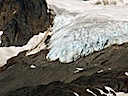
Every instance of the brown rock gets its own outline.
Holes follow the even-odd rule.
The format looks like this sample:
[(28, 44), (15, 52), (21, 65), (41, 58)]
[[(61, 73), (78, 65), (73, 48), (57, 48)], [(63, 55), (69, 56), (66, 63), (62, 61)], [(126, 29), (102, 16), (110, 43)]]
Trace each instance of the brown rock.
[(0, 3), (0, 30), (2, 30), (4, 32), (2, 36), (2, 42), (1, 46), (10, 46), (14, 45), (17, 46), (21, 46), (27, 43), (30, 38), (34, 35), (39, 33), (40, 32), (44, 32), (49, 26), (52, 20), (50, 19), (51, 15), (46, 11), (48, 10), (47, 5), (45, 0), (1, 0)]

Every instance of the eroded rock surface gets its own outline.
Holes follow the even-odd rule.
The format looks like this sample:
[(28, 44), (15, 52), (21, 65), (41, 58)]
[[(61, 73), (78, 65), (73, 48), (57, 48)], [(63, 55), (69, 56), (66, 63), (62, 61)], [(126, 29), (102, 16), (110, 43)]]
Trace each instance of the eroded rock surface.
[[(78, 93), (81, 96), (93, 96), (93, 95), (85, 90), (89, 89), (91, 90), (95, 93), (100, 95), (97, 96), (102, 96), (98, 90), (97, 89), (97, 88), (101, 89), (108, 94), (108, 90), (107, 92), (104, 87), (108, 86), (112, 88), (116, 91), (122, 91), (128, 93), (128, 76), (124, 73), (128, 71), (128, 58), (127, 60), (128, 54), (128, 44), (124, 44), (119, 46), (118, 45), (114, 45), (99, 52), (96, 52), (84, 58), (82, 58), (75, 62), (73, 62), (69, 64), (62, 64), (57, 61), (53, 62), (50, 62), (45, 59), (45, 57), (48, 51), (46, 50), (40, 52), (36, 54), (29, 56), (25, 56), (26, 51), (19, 54), (19, 55), (15, 57), (10, 59), (5, 66), (4, 66), (6, 70), (0, 73), (0, 96), (21, 96), (18, 94), (23, 94), (23, 96), (75, 96), (74, 92)], [(83, 68), (83, 70), (76, 72), (75, 72), (77, 68)], [(34, 68), (30, 68), (31, 65), (37, 66)], [(60, 82), (55, 82), (58, 81)], [(30, 86), (32, 87), (27, 87)], [(55, 95), (58, 94), (60, 95)]]
[(2, 42), (1, 46), (10, 46), (14, 45), (17, 46), (21, 46), (27, 43), (30, 38), (34, 35), (39, 33), (40, 32), (44, 32), (49, 26), (52, 20), (50, 20), (50, 14), (46, 11), (48, 10), (47, 5), (45, 0), (0, 0), (0, 30), (2, 30), (4, 32), (1, 38), (2, 38)]

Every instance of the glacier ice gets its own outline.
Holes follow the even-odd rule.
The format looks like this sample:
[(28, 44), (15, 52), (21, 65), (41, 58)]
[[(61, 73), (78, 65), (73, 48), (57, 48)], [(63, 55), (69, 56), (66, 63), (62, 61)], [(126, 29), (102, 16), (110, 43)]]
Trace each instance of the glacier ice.
[[(128, 22), (120, 21), (113, 20), (106, 16), (107, 17), (101, 16), (103, 15), (97, 14), (96, 16), (90, 17), (92, 16), (82, 15), (74, 16), (70, 14), (66, 13), (65, 14), (61, 14), (56, 16), (54, 22), (54, 23), (51, 40), (50, 39), (50, 44), (49, 48), (50, 50), (46, 58), (52, 61), (58, 60), (63, 63), (68, 63), (74, 61), (76, 61), (78, 58), (86, 56), (95, 51), (99, 51), (113, 44), (121, 44), (127, 42), (128, 42)], [(99, 17), (103, 17), (104, 18), (99, 18)]]

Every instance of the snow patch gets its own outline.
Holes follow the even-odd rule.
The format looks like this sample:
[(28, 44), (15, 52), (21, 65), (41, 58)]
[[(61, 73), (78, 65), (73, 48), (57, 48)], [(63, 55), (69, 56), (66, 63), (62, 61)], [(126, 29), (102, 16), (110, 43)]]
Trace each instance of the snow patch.
[(0, 31), (0, 45), (2, 43), (1, 38), (1, 37), (3, 33), (3, 31)]
[[(13, 46), (9, 47), (0, 47), (0, 52), (1, 56), (0, 61), (0, 67), (2, 67), (5, 63), (6, 65), (6, 61), (12, 57), (17, 56), (18, 53), (23, 51), (26, 50), (30, 50), (25, 54), (28, 55), (35, 54), (36, 53), (45, 48), (46, 48), (46, 45), (44, 44), (44, 40), (48, 34), (48, 32), (43, 32), (45, 33), (39, 33), (39, 34), (34, 36), (29, 40), (27, 44), (21, 47), (17, 47)], [(2, 34), (2, 31), (0, 31), (0, 34)]]
[(116, 95), (119, 96), (128, 96), (128, 94), (123, 92), (116, 92)]
[(108, 68), (109, 72), (111, 69), (112, 68)]
[(101, 73), (105, 70), (100, 70), (96, 73)]
[(3, 33), (3, 31), (0, 31), (0, 37)]
[(6, 65), (6, 61), (12, 57), (17, 55), (17, 54), (22, 51), (24, 50), (20, 47), (16, 47), (12, 46), (10, 47), (0, 47), (0, 55), (1, 53), (0, 62), (0, 67), (2, 67), (5, 63)]
[(72, 93), (76, 96), (80, 96), (78, 93), (74, 92)]
[(107, 93), (106, 93), (102, 90), (98, 88), (96, 89), (102, 94), (100, 95), (111, 96), (128, 96), (128, 94), (123, 92), (116, 92), (111, 88), (107, 86), (105, 86), (105, 89), (109, 92)]
[[(103, 87), (108, 91), (107, 93), (102, 90), (103, 89), (96, 88), (98, 89), (95, 89), (99, 91), (101, 95), (106, 96), (128, 96), (128, 94), (123, 92), (116, 92), (111, 88), (107, 86)], [(89, 89), (86, 89), (86, 91), (90, 93), (94, 96), (98, 96), (98, 95), (94, 93), (94, 92)]]
[(89, 89), (87, 89), (85, 90), (95, 96), (98, 96), (96, 94)]
[(111, 93), (116, 93), (113, 89), (107, 86), (105, 86), (105, 89), (108, 90), (109, 93), (113, 92)]
[(125, 72), (125, 75), (128, 76), (128, 72)]
[(46, 47), (45, 43), (42, 41), (43, 38), (47, 32), (43, 32), (45, 33), (39, 33), (39, 35), (32, 36), (34, 37), (32, 38), (31, 38), (27, 44), (28, 45), (26, 45), (23, 47), (28, 49), (28, 52), (25, 54), (28, 55), (26, 56), (34, 54), (38, 52)]
[(76, 68), (76, 71), (75, 69), (74, 74), (77, 73), (78, 73), (83, 70), (85, 69), (83, 68)]
[(30, 65), (31, 70), (32, 69), (35, 69), (37, 67), (34, 65)]
[(18, 11), (16, 9), (14, 12), (13, 10), (13, 14), (14, 14)]

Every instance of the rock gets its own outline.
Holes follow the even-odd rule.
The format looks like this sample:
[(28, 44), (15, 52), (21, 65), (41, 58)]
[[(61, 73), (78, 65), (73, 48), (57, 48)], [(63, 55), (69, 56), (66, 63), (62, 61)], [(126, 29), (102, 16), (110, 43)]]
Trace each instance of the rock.
[[(112, 96), (116, 96), (116, 92), (119, 91), (128, 93), (128, 78), (124, 75), (125, 71), (128, 68), (121, 68), (117, 70), (116, 69), (110, 72), (105, 72), (100, 74), (94, 73), (93, 75), (87, 76), (83, 76), (75, 80), (70, 83), (65, 83), (58, 81), (53, 81), (52, 83), (45, 85), (36, 86), (26, 87), (18, 89), (17, 89), (6, 94), (5, 96), (20, 96), (21, 93), (23, 96), (95, 96), (92, 94), (96, 94), (96, 96), (109, 96), (111, 95), (103, 95), (100, 93), (107, 94), (113, 94)], [(122, 71), (122, 69), (125, 69), (125, 70)], [(72, 93), (76, 93), (74, 94)], [(76, 94), (77, 93), (77, 95)]]
[(43, 85), (42, 85), (34, 87), (26, 87), (13, 91), (8, 94), (4, 95), (7, 96), (20, 96), (22, 93), (22, 96), (74, 96), (72, 91), (67, 92), (67, 89), (61, 88), (61, 84), (60, 86), (55, 86), (52, 84), (47, 85), (49, 86)]
[[(100, 74), (94, 74), (90, 76), (83, 76), (75, 80), (70, 83), (65, 83), (58, 81), (54, 81), (51, 83), (47, 85), (33, 86), (29, 86), (14, 90), (14, 91), (9, 92), (4, 96), (20, 96), (21, 93), (24, 96), (95, 96), (92, 94), (96, 94), (96, 96), (107, 96), (107, 95), (103, 95), (100, 93), (106, 94), (114, 94), (111, 96), (116, 96), (116, 92), (114, 90), (118, 91), (122, 91), (127, 93), (128, 91), (128, 78), (120, 73), (124, 73), (125, 71), (120, 70), (122, 69), (118, 69), (118, 71), (114, 70), (111, 72), (107, 72)], [(108, 95), (109, 96), (111, 95)]]
[[(97, 96), (101, 96), (99, 91), (96, 89), (98, 88), (106, 92), (105, 86), (108, 86), (112, 88), (116, 91), (120, 91), (128, 93), (128, 77), (126, 74), (128, 71), (128, 58), (127, 60), (128, 54), (128, 45), (127, 43), (119, 46), (118, 45), (114, 45), (99, 52), (96, 52), (86, 57), (82, 58), (75, 62), (73, 62), (69, 64), (62, 64), (57, 61), (53, 62), (50, 62), (45, 59), (46, 55), (48, 52), (47, 50), (43, 50), (35, 54), (29, 56), (25, 56), (26, 52), (22, 52), (16, 56), (8, 60), (6, 65), (5, 65), (3, 69), (5, 70), (0, 73), (0, 96), (18, 96), (18, 94), (24, 94), (23, 96), (27, 96), (26, 93), (27, 94), (32, 93), (32, 94), (28, 96), (56, 96), (51, 94), (53, 93), (57, 94), (63, 93), (68, 95), (63, 95), (66, 96), (74, 96), (74, 92), (80, 95), (81, 96), (93, 96), (92, 94), (86, 91), (88, 89), (99, 95)], [(84, 68), (84, 70), (74, 74), (75, 69), (78, 68)], [(45, 90), (43, 86), (41, 89), (42, 90), (38, 90), (39, 85), (44, 86), (44, 84), (46, 89)], [(30, 66), (35, 64), (36, 68), (31, 70)], [(99, 70), (105, 70), (102, 72), (98, 73)], [(39, 95), (39, 94), (43, 94), (44, 95)], [(60, 96), (64, 96), (61, 94)], [(59, 82), (54, 82), (57, 81)], [(26, 90), (29, 89), (28, 91)]]
[(39, 33), (40, 32), (44, 32), (49, 26), (52, 21), (50, 18), (51, 18), (51, 14), (47, 12), (49, 11), (48, 10), (47, 5), (45, 0), (11, 0), (1, 0), (0, 3), (0, 22), (1, 22), (0, 26), (0, 30), (2, 30), (4, 32), (1, 38), (2, 41), (1, 46), (20, 46), (25, 45), (32, 36)]

